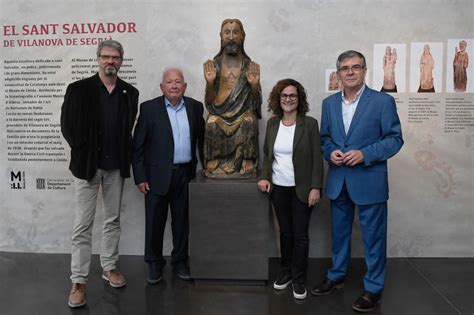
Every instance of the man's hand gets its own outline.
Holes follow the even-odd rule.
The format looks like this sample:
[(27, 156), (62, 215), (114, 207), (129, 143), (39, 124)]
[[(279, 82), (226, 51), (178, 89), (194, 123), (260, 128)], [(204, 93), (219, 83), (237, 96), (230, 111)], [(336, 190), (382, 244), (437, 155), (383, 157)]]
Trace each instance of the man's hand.
[(257, 182), (258, 189), (262, 192), (270, 193), (271, 184), (268, 180), (261, 180)]
[(143, 182), (139, 184), (138, 183), (137, 187), (139, 191), (145, 194), (150, 190), (148, 182)]
[(347, 166), (354, 166), (363, 162), (364, 161), (364, 157), (362, 152), (359, 150), (350, 150), (343, 155), (343, 164)]
[(331, 163), (337, 166), (341, 166), (343, 163), (343, 159), (344, 155), (341, 150), (333, 150), (335, 151), (331, 152), (330, 159), (331, 159)]

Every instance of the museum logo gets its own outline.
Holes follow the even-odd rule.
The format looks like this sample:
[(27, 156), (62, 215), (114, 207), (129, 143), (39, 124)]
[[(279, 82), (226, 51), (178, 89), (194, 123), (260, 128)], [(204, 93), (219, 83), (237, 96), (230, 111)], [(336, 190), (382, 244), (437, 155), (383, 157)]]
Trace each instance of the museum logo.
[(25, 171), (20, 171), (14, 172), (16, 171), (11, 171), (10, 174), (10, 185), (11, 189), (24, 189), (26, 188)]

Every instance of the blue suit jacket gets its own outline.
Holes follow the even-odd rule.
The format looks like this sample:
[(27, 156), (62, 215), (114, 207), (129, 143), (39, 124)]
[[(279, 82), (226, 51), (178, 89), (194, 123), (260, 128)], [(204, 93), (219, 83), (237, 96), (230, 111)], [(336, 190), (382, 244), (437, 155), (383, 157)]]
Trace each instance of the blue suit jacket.
[[(134, 132), (133, 143), (133, 156), (132, 161), (135, 183), (149, 182), (151, 193), (163, 195), (168, 192), (172, 174), (174, 151), (174, 143), (171, 125), (164, 100), (164, 96), (147, 101), (141, 104), (139, 118)], [(203, 104), (191, 98), (184, 97), (185, 106), (189, 122), (191, 142), (191, 152), (192, 156), (191, 167), (189, 178), (193, 178), (196, 173), (197, 158), (196, 153), (197, 147), (202, 162), (204, 131)]]
[[(364, 205), (379, 203), (387, 201), (388, 193), (387, 160), (398, 152), (403, 144), (402, 132), (394, 98), (387, 94), (375, 91), (366, 86), (362, 94), (347, 134), (345, 133), (342, 114), (342, 92), (330, 96), (323, 100), (321, 124), (321, 138), (324, 157), (328, 162), (329, 166), (325, 190), (327, 196), (331, 199), (337, 199), (345, 182), (349, 195), (355, 204)], [(338, 149), (344, 152), (355, 149), (362, 151), (364, 158), (362, 163), (352, 167), (346, 166), (335, 166), (330, 161), (330, 153)]]

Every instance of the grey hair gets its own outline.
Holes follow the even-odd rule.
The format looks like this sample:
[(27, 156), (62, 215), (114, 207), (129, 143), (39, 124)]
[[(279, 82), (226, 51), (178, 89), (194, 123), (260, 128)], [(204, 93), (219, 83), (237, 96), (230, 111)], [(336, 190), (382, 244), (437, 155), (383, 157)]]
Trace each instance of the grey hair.
[(364, 68), (366, 68), (366, 60), (363, 54), (357, 51), (352, 50), (348, 50), (340, 54), (337, 59), (336, 66), (337, 70), (340, 70), (340, 66), (343, 61), (350, 58), (357, 57), (361, 58), (362, 62), (362, 65), (360, 65)]
[(162, 76), (162, 83), (164, 82), (165, 76), (168, 72), (173, 71), (177, 71), (182, 78), (184, 83), (185, 82), (186, 82), (183, 71), (180, 68), (176, 67), (169, 67), (164, 70)]
[(123, 58), (124, 52), (124, 51), (123, 47), (121, 43), (115, 40), (105, 40), (107, 41), (102, 41), (98, 44), (97, 51), (97, 57), (99, 57), (101, 53), (101, 50), (105, 47), (110, 47), (116, 49), (119, 53), (121, 58)]

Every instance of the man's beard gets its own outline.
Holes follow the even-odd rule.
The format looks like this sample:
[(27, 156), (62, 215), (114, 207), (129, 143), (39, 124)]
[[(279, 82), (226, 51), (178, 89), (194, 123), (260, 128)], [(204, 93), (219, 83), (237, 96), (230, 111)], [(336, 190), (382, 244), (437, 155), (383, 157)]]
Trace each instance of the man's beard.
[(104, 74), (107, 76), (113, 76), (117, 74), (117, 69), (115, 67), (111, 66), (106, 66), (104, 70)]
[(228, 43), (223, 43), (224, 54), (225, 53), (229, 55), (236, 55), (241, 51), (242, 45), (241, 43), (233, 42), (226, 42)]

